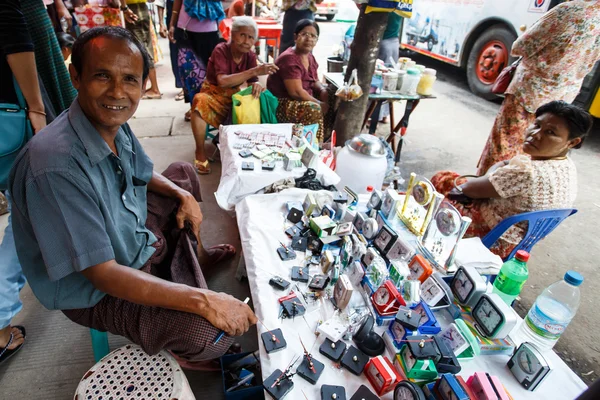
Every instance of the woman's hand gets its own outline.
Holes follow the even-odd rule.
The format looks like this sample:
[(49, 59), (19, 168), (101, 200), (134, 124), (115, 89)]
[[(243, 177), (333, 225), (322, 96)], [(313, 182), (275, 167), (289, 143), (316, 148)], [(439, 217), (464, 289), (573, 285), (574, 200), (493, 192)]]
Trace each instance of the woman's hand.
[(175, 31), (175, 26), (170, 26), (168, 32), (168, 36), (169, 40), (173, 43), (177, 43), (176, 42), (174, 35)]
[(63, 19), (63, 17), (66, 21), (68, 25), (69, 32), (72, 28), (72, 17), (68, 10), (64, 4), (63, 1), (57, 1), (55, 2), (57, 15), (59, 20)]
[(46, 126), (46, 116), (35, 112), (28, 111), (28, 117), (29, 119), (35, 134), (36, 134), (42, 129)]
[(138, 16), (129, 8), (123, 12), (125, 20), (130, 23), (132, 24), (138, 21)]
[(160, 25), (159, 33), (162, 38), (167, 38), (168, 36), (168, 31), (165, 24), (161, 22)]
[(277, 72), (280, 69), (274, 64), (262, 64), (262, 65), (255, 67), (256, 72), (257, 76), (267, 75), (271, 75)]
[(264, 88), (260, 83), (257, 82), (253, 82), (255, 83), (252, 83), (252, 94), (255, 98), (259, 98), (261, 94), (265, 89)]

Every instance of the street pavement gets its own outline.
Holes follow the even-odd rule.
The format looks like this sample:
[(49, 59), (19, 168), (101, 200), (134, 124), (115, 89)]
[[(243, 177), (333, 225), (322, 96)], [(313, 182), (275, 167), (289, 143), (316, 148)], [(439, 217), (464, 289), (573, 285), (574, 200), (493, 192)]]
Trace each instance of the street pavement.
[[(594, 304), (600, 303), (600, 293), (597, 289), (600, 279), (597, 261), (600, 257), (600, 186), (597, 173), (600, 169), (600, 133), (598, 127), (582, 149), (573, 151), (572, 156), (578, 168), (579, 193), (575, 207), (580, 211), (560, 225), (553, 234), (535, 246), (529, 263), (530, 277), (516, 306), (522, 317), (544, 288), (561, 278), (569, 268), (584, 274), (581, 305), (575, 318), (555, 348), (566, 362), (589, 384), (599, 376), (600, 345), (596, 339), (600, 323)], [(429, 177), (439, 170), (450, 169), (465, 174), (474, 172), (478, 159), (500, 104), (486, 101), (471, 94), (462, 71), (434, 60), (415, 56), (419, 63), (438, 69), (438, 81), (435, 86), (436, 99), (421, 102), (413, 114), (403, 148), (400, 166), (404, 177), (414, 171)], [(13, 322), (28, 327), (29, 340), (21, 353), (0, 369), (0, 398), (34, 398), (63, 399), (72, 396), (80, 378), (93, 363), (87, 330), (70, 322), (61, 313), (44, 311), (27, 286), (22, 293), (24, 308)], [(155, 169), (161, 171), (174, 161), (193, 161), (194, 145), (190, 124), (182, 119), (188, 106), (174, 100), (176, 92), (169, 63), (167, 58), (156, 65), (163, 99), (142, 101), (130, 125), (155, 164)], [(217, 162), (211, 175), (200, 177), (202, 184), (206, 239), (208, 245), (225, 242), (239, 244), (235, 222), (217, 206), (212, 195), (218, 184), (220, 166)], [(326, 72), (326, 59), (341, 41), (349, 24), (320, 21), (321, 35), (314, 53), (320, 65), (320, 73)], [(218, 374), (212, 381), (194, 373), (187, 373), (197, 398), (220, 398)], [(217, 272), (217, 289), (226, 290), (233, 283), (227, 272), (235, 268), (235, 261)], [(256, 347), (255, 331), (244, 338), (246, 350)], [(233, 282), (235, 292), (241, 299), (248, 286)], [(111, 335), (111, 349), (126, 342)], [(389, 126), (380, 124), (378, 134), (382, 135), (389, 131)], [(1, 236), (8, 219), (3, 215), (0, 219)], [(160, 45), (167, 56), (167, 42), (161, 38)], [(395, 114), (402, 115), (402, 105), (398, 105)], [(210, 397), (201, 396), (210, 393)]]

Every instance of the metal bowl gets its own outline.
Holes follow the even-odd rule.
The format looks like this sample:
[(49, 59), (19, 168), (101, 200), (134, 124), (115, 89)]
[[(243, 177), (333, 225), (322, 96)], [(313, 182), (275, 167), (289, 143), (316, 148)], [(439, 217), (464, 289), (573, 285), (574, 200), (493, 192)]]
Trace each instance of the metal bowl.
[(386, 156), (386, 150), (384, 146), (381, 142), (376, 136), (369, 134), (361, 134), (346, 142), (346, 146), (350, 149), (358, 153), (369, 156), (378, 158)]

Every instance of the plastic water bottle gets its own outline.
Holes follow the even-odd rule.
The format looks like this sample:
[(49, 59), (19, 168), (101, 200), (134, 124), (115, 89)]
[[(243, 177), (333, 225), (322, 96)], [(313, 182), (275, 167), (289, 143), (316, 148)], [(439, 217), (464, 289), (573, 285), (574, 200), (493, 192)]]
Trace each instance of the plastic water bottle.
[(511, 306), (516, 297), (519, 295), (528, 277), (528, 269), (526, 264), (530, 256), (529, 253), (523, 250), (519, 250), (513, 258), (505, 262), (501, 268), (493, 284), (493, 292), (498, 294), (509, 306)]
[(543, 353), (552, 349), (568, 325), (575, 315), (580, 302), (580, 291), (579, 287), (583, 281), (583, 276), (577, 272), (573, 271), (567, 271), (563, 280), (557, 282), (548, 287), (538, 297), (528, 313), (520, 328), (515, 335), (510, 337), (517, 343), (531, 342), (537, 346)]

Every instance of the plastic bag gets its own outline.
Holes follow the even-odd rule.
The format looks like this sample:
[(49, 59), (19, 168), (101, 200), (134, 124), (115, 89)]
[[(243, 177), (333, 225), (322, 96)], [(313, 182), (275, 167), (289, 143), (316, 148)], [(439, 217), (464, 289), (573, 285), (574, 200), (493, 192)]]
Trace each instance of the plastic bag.
[(336, 91), (336, 96), (341, 98), (344, 101), (351, 101), (355, 100), (359, 98), (364, 94), (361, 88), (358, 83), (357, 75), (357, 71), (355, 68), (352, 72), (351, 77), (348, 83), (343, 83), (345, 84)]
[(260, 100), (252, 95), (252, 86), (250, 86), (232, 96), (233, 103), (232, 114), (233, 124), (261, 124), (260, 105)]

